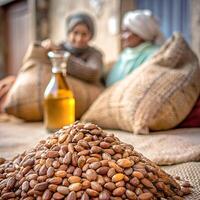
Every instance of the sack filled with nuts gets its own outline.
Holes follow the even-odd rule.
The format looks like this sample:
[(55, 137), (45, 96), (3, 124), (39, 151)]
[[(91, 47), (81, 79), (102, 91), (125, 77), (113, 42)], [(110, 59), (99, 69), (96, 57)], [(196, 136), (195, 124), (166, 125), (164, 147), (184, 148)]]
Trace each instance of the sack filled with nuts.
[[(43, 118), (43, 97), (45, 89), (50, 79), (51, 75), (51, 65), (49, 59), (48, 59), (46, 50), (38, 43), (31, 43), (25, 55), (23, 60), (23, 64), (17, 76), (16, 80), (11, 89), (10, 89), (3, 105), (5, 112), (9, 114), (27, 121), (41, 121)], [(67, 79), (68, 84), (74, 95), (76, 103), (75, 108), (76, 119), (80, 119), (82, 115), (89, 107), (97, 97), (102, 92), (104, 88), (102, 86), (96, 85), (90, 83), (76, 78), (69, 75), (68, 74)]]
[(104, 128), (111, 129), (118, 129), (128, 131), (137, 134), (148, 134), (153, 131), (159, 131), (172, 129), (182, 122), (190, 112), (195, 104), (200, 93), (200, 86), (199, 82), (200, 76), (200, 68), (197, 56), (196, 56), (180, 33), (174, 33), (170, 39), (166, 41), (160, 49), (154, 56), (139, 67), (131, 72), (126, 78), (107, 88), (94, 102), (83, 116), (82, 120), (95, 123)]
[(190, 183), (181, 186), (175, 179), (166, 173), (159, 167), (139, 153), (134, 150), (133, 146), (122, 142), (112, 134), (107, 133), (94, 124), (88, 123), (84, 124), (76, 121), (73, 125), (65, 127), (49, 137), (45, 140), (41, 140), (34, 148), (19, 155), (9, 161), (6, 161), (0, 165), (0, 199), (21, 199), (28, 200), (41, 199), (45, 200), (56, 199), (74, 200), (78, 199), (85, 200), (93, 199), (106, 200), (119, 200), (123, 199), (140, 200), (147, 200), (166, 199), (181, 200), (185, 194), (190, 193)]

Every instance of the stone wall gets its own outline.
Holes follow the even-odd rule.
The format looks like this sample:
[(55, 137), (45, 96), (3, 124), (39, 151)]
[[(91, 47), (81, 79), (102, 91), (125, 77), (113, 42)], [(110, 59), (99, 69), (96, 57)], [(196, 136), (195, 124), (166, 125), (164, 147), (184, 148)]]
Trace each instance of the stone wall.
[(69, 14), (74, 13), (79, 11), (83, 11), (88, 13), (95, 19), (97, 30), (95, 37), (91, 43), (98, 47), (98, 48), (104, 52), (104, 60), (107, 62), (115, 60), (120, 50), (120, 41), (119, 37), (120, 25), (120, 0), (101, 0), (98, 2), (102, 2), (102, 6), (100, 3), (99, 7), (94, 7), (97, 1), (93, 0), (58, 0), (60, 1), (51, 0), (50, 9), (50, 38), (55, 42), (59, 42), (65, 39), (66, 35), (65, 28), (65, 19)]

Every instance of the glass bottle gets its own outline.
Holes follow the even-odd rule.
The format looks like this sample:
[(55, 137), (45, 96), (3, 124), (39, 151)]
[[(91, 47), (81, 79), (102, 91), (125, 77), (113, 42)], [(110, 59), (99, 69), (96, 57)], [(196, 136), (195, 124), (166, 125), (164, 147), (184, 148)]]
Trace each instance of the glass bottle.
[(69, 56), (69, 53), (64, 51), (52, 51), (48, 53), (48, 57), (49, 57), (52, 63), (52, 76), (50, 81), (44, 93), (44, 123), (46, 128), (49, 132), (53, 132), (58, 130), (64, 126), (73, 123), (75, 120), (75, 99), (74, 99), (72, 91), (70, 90), (65, 78), (65, 74), (66, 70), (63, 66), (66, 62)]

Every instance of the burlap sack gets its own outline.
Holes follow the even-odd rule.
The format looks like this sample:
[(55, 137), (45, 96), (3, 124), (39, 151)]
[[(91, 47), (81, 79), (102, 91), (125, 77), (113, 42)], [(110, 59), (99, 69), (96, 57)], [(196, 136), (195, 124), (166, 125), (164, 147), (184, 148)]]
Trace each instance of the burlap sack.
[(28, 121), (35, 121), (42, 120), (43, 114), (43, 94), (47, 84), (48, 84), (51, 74), (51, 65), (46, 53), (45, 49), (39, 45), (35, 44), (31, 44), (28, 49), (23, 60), (23, 63), (16, 80), (14, 84), (8, 94), (4, 106), (5, 111), (10, 114)]
[[(42, 120), (43, 116), (43, 97), (44, 91), (50, 79), (51, 75), (51, 64), (47, 56), (45, 49), (40, 46), (35, 44), (31, 44), (24, 58), (22, 67), (20, 70), (15, 83), (9, 92), (4, 105), (4, 108), (7, 113), (28, 121), (38, 121)], [(76, 108), (76, 119), (79, 119), (81, 115), (85, 112), (92, 103), (101, 92), (103, 89), (102, 87), (96, 86), (69, 76), (68, 75), (67, 81), (74, 94), (75, 98)]]
[(184, 40), (180, 34), (176, 33), (166, 42), (155, 56), (133, 72), (125, 79), (115, 84), (103, 92), (85, 114), (82, 119), (85, 121), (91, 121), (105, 128), (120, 129), (129, 131), (138, 134), (148, 134), (149, 130), (165, 130), (173, 128), (185, 118), (191, 110), (200, 92), (200, 70), (197, 58)]

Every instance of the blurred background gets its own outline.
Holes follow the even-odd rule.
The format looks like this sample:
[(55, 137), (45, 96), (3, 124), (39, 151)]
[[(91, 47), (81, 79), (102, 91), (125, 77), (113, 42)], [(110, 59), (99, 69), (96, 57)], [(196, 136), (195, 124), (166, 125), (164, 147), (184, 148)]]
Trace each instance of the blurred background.
[(22, 63), (22, 60), (25, 53), (30, 42), (35, 41), (40, 41), (49, 38), (58, 43), (64, 40), (66, 36), (65, 27), (65, 18), (70, 14), (80, 11), (84, 11), (90, 14), (95, 19), (97, 31), (94, 40), (91, 42), (97, 47), (104, 52), (104, 61), (107, 63), (116, 60), (117, 57), (121, 49), (120, 38), (121, 19), (126, 12), (130, 10), (141, 9), (150, 9), (158, 18), (163, 32), (166, 38), (170, 37), (174, 31), (178, 31), (182, 33), (192, 48), (200, 58), (200, 0), (0, 0), (0, 79), (8, 75), (16, 75)]

